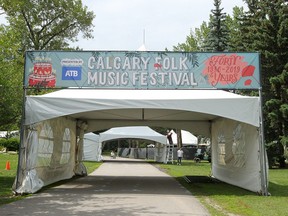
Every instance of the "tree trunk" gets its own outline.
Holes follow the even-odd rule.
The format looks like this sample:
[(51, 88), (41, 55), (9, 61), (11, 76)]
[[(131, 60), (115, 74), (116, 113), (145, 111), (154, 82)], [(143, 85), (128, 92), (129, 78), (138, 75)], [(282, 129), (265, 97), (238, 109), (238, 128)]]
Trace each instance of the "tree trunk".
[(178, 148), (182, 148), (183, 144), (182, 146), (182, 138), (181, 129), (177, 129), (177, 146)]

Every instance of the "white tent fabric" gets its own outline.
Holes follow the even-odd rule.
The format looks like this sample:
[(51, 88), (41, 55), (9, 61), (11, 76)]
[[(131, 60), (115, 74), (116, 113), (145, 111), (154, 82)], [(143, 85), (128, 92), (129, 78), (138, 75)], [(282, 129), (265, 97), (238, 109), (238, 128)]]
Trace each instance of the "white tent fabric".
[(189, 131), (193, 131), (194, 134), (200, 134), (210, 136), (210, 125), (213, 120), (222, 117), (246, 123), (258, 127), (259, 125), (259, 97), (253, 97), (241, 96), (229, 92), (218, 90), (117, 90), (66, 89), (40, 96), (28, 96), (26, 102), (26, 113), (25, 126), (48, 119), (55, 118), (61, 116), (69, 116), (76, 119), (86, 120), (88, 124), (87, 132), (91, 132), (119, 126), (142, 126), (144, 121), (147, 126), (159, 126), (164, 125), (165, 127), (178, 128)]
[(24, 193), (33, 193), (38, 191), (44, 186), (51, 184), (58, 181), (71, 178), (75, 175), (76, 157), (75, 153), (76, 151), (76, 122), (69, 118), (62, 117), (43, 121), (25, 128), (24, 134), (25, 140), (22, 150), (19, 153), (19, 163), (18, 165), (21, 170), (22, 176), (17, 172), (17, 178), (19, 182), (16, 181), (13, 186), (13, 190), (17, 193), (21, 194)]
[[(261, 183), (255, 179), (260, 179), (259, 164), (259, 146), (252, 144), (259, 141), (257, 128), (253, 127), (250, 125), (245, 124), (225, 119), (219, 119), (213, 124), (212, 129), (212, 140), (214, 140), (212, 147), (212, 172), (214, 177), (230, 184), (238, 186), (255, 192), (255, 189), (260, 187), (259, 183)], [(227, 169), (224, 167), (231, 167), (231, 169)], [(233, 180), (237, 178), (237, 181)]]
[(139, 51), (147, 51), (145, 44), (143, 44), (136, 50)]
[(166, 136), (163, 135), (157, 132), (146, 126), (135, 126), (133, 127), (118, 127), (112, 128), (106, 131), (99, 134), (99, 140), (101, 143), (109, 140), (120, 139), (128, 138), (139, 139), (151, 140), (166, 145)]
[[(242, 96), (219, 90), (131, 90), (121, 90), (120, 95), (118, 90), (67, 89), (40, 96), (27, 96), (26, 117), (25, 125), (61, 116), (72, 115), (88, 119), (99, 118), (101, 117), (95, 113), (87, 113), (87, 112), (107, 110), (100, 115), (107, 114), (108, 109), (112, 115), (114, 112), (113, 119), (125, 119), (127, 118), (133, 120), (138, 119), (142, 120), (143, 116), (142, 110), (148, 111), (144, 119), (162, 120), (167, 119), (168, 115), (162, 116), (157, 116), (158, 112), (154, 111), (159, 109), (174, 110), (181, 110), (181, 113), (171, 113), (170, 119), (186, 120), (213, 120), (219, 116), (228, 118), (247, 123), (255, 126), (259, 126), (259, 102), (257, 97), (252, 97)], [(114, 111), (122, 110), (128, 108), (133, 108), (136, 110), (125, 110), (126, 115), (122, 116), (122, 112), (117, 116)], [(186, 119), (187, 115), (183, 115), (183, 110), (195, 112), (197, 113), (190, 117)], [(41, 109), (32, 109), (37, 106)]]
[[(260, 193), (267, 187), (267, 178), (264, 174), (263, 157), (264, 153), (260, 139), (261, 134), (260, 102), (259, 97), (253, 97), (243, 96), (220, 90), (112, 90), (90, 89), (66, 89), (39, 96), (27, 96), (25, 104), (25, 130), (29, 132), (31, 125), (37, 125), (46, 120), (50, 120), (53, 133), (52, 137), (48, 136), (47, 140), (54, 145), (52, 161), (56, 158), (59, 174), (52, 177), (56, 180), (70, 177), (70, 172), (65, 176), (60, 172), (61, 164), (64, 159), (70, 167), (74, 165), (81, 166), (80, 156), (74, 154), (81, 152), (81, 142), (76, 143), (76, 135), (80, 141), (82, 134), (99, 130), (122, 126), (141, 126), (141, 125), (183, 129), (194, 133), (203, 135), (211, 138), (212, 152), (212, 175), (223, 181)], [(66, 138), (68, 144), (61, 147), (61, 142), (64, 138), (62, 132), (67, 125), (65, 121), (74, 122), (74, 126), (79, 121), (85, 122), (88, 126), (80, 130), (77, 126), (69, 128), (70, 136)], [(27, 170), (27, 161), (20, 164), (22, 172), (18, 174), (18, 183), (16, 187), (20, 187), (26, 177)], [(46, 181), (47, 176), (36, 174), (45, 184), (53, 180)], [(47, 172), (46, 168), (41, 168), (43, 174)], [(23, 137), (27, 139), (27, 132)], [(56, 154), (57, 149), (61, 154)], [(61, 117), (61, 121), (56, 120)], [(65, 150), (65, 146), (70, 148)], [(65, 159), (70, 156), (69, 160)], [(57, 124), (52, 123), (57, 121)]]
[[(182, 130), (181, 129), (182, 144), (183, 146), (187, 146), (196, 145), (198, 144), (198, 138), (188, 131)], [(172, 140), (174, 145), (178, 144), (177, 143), (177, 139), (178, 137), (176, 132), (172, 130)]]
[[(38, 142), (38, 135), (36, 131), (35, 130), (31, 130), (27, 137), (26, 146), (27, 148), (31, 148), (30, 151), (25, 152), (29, 155), (25, 155), (27, 163), (27, 175), (18, 191), (20, 191), (23, 193), (29, 193), (30, 191), (33, 193), (37, 191), (43, 187), (44, 183), (39, 178), (35, 169), (37, 162), (37, 151), (38, 145), (35, 144)], [(27, 160), (28, 157), (31, 160)], [(31, 190), (32, 187), (32, 192)]]
[(83, 160), (86, 161), (101, 161), (102, 159), (101, 155), (102, 153), (102, 145), (100, 141), (99, 143), (99, 135), (95, 134), (91, 132), (84, 135), (84, 139), (83, 154)]

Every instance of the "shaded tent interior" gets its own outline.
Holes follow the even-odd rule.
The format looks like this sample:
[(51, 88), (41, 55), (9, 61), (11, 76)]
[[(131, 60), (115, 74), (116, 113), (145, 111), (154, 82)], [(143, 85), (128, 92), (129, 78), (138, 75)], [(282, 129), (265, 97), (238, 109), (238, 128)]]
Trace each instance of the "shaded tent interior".
[[(115, 127), (100, 133), (97, 135), (91, 132), (84, 135), (83, 159), (83, 160), (100, 161), (101, 157), (102, 150), (107, 142), (114, 140), (118, 140), (118, 142), (123, 139), (144, 140), (148, 141), (155, 143), (157, 148), (162, 148), (161, 154), (162, 158), (155, 161), (160, 162), (164, 162), (165, 158), (164, 153), (166, 149), (165, 147), (166, 143), (166, 136), (159, 133), (146, 126), (135, 126), (131, 127)], [(117, 151), (121, 149), (121, 156), (129, 156), (128, 153), (132, 156), (135, 149), (133, 148), (121, 148), (120, 144)], [(142, 149), (138, 149), (139, 152)], [(118, 151), (118, 156), (120, 154)]]
[[(117, 151), (117, 156), (128, 157), (133, 158), (152, 159), (158, 162), (167, 162), (167, 149), (168, 141), (166, 135), (161, 134), (157, 132), (149, 127), (145, 126), (133, 126), (129, 127), (116, 127), (97, 134), (91, 132), (84, 135), (83, 160), (86, 161), (101, 161), (102, 157), (101, 155), (102, 151), (105, 147), (106, 143), (117, 140), (117, 147), (112, 150)], [(185, 130), (181, 130), (182, 144), (186, 147), (190, 147), (192, 146), (197, 147), (198, 141), (197, 137)], [(131, 145), (133, 140), (136, 141), (143, 140), (141, 141), (146, 141), (146, 146), (141, 148), (139, 146)], [(177, 146), (177, 134), (172, 129), (172, 138), (174, 146)], [(196, 150), (190, 151), (194, 149), (187, 149), (190, 159), (194, 157)], [(126, 147), (120, 144), (122, 140), (128, 141)], [(149, 140), (150, 144), (148, 146), (147, 144)], [(176, 150), (174, 153), (176, 159)], [(146, 147), (150, 147), (149, 149)]]

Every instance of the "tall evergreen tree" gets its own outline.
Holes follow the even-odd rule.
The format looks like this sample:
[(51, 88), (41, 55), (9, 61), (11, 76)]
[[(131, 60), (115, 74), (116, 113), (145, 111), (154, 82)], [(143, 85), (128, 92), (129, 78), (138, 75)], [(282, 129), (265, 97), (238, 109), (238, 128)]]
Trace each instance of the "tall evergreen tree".
[(288, 7), (287, 0), (246, 0), (249, 9), (243, 18), (242, 32), (244, 45), (247, 49), (247, 51), (259, 51), (261, 54), (261, 68), (264, 105), (265, 135), (266, 141), (271, 143), (276, 140), (281, 142), (285, 148), (288, 146), (288, 133), (287, 129), (288, 125), (288, 101), (287, 99), (288, 93), (287, 89), (288, 85), (288, 31)]
[(241, 33), (242, 20), (241, 20), (244, 14), (244, 8), (242, 7), (237, 7), (237, 6), (233, 8), (233, 12), (232, 16), (228, 15), (227, 14), (225, 22), (229, 30), (229, 37), (228, 41), (229, 51), (234, 51), (238, 52), (242, 51), (246, 51), (246, 48), (244, 47), (243, 38), (242, 31)]
[(211, 10), (210, 21), (208, 26), (210, 30), (204, 44), (205, 44), (204, 47), (206, 51), (220, 51), (218, 52), (224, 51), (228, 51), (229, 47), (228, 46), (229, 35), (229, 31), (225, 21), (226, 19), (226, 13), (223, 13), (223, 8), (220, 8), (221, 4), (221, 0), (214, 0), (214, 4), (215, 8)]

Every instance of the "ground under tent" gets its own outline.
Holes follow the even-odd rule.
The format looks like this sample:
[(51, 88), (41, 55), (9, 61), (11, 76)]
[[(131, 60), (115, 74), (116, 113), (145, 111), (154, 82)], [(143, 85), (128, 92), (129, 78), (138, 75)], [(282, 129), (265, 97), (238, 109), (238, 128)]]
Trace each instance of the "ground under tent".
[(85, 175), (86, 170), (82, 163), (83, 147), (83, 138), (85, 133), (118, 126), (137, 126), (141, 125), (180, 128), (194, 133), (203, 135), (211, 138), (212, 154), (212, 175), (219, 180), (262, 194), (266, 190), (267, 182), (267, 165), (262, 163), (265, 154), (261, 148), (260, 112), (259, 97), (242, 96), (225, 91), (217, 90), (116, 90), (67, 89), (40, 96), (27, 96), (25, 104), (25, 117), (24, 130), (16, 180), (13, 189), (16, 193), (34, 193), (44, 186), (63, 179), (68, 179), (75, 175)]

